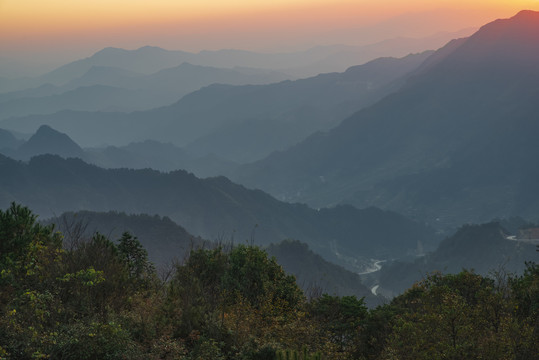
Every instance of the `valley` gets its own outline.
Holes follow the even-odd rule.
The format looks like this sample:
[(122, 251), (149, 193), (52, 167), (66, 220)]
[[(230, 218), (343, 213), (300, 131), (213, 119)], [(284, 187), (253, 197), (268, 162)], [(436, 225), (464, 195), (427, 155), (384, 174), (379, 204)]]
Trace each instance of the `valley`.
[[(83, 359), (279, 360), (284, 359), (532, 359), (537, 352), (539, 224), (539, 116), (539, 11), (523, 10), (510, 17), (488, 21), (480, 27), (413, 37), (404, 34), (355, 44), (324, 43), (326, 34), (318, 33), (321, 44), (298, 50), (268, 52), (227, 48), (203, 50), (168, 50), (160, 46), (105, 47), (41, 74), (23, 77), (3, 75), (25, 64), (0, 63), (0, 359), (60, 358)], [(406, 23), (425, 15), (420, 13), (361, 28), (374, 30)]]

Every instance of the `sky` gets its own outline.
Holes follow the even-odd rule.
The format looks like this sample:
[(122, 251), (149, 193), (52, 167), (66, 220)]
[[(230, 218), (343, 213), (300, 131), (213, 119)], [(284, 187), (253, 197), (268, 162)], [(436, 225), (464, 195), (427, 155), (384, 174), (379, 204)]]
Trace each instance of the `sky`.
[(86, 0), (0, 0), (0, 59), (42, 63), (56, 63), (88, 56), (107, 46), (133, 49), (146, 45), (158, 46), (176, 50), (195, 51), (231, 48), (266, 52), (303, 50), (314, 46), (336, 44), (361, 45), (399, 36), (423, 37), (446, 31), (451, 32), (482, 25), (497, 18), (511, 17), (523, 9), (539, 10), (539, 0), (315, 0)]

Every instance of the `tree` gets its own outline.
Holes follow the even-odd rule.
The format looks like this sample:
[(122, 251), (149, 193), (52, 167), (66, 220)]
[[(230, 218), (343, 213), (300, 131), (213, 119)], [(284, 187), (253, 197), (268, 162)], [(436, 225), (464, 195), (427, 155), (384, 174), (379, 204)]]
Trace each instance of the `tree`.
[(464, 270), (458, 274), (443, 275), (436, 272), (391, 302), (400, 310), (396, 317), (392, 333), (388, 336), (387, 345), (382, 353), (383, 359), (472, 359), (481, 358), (498, 359), (517, 358), (528, 359), (517, 354), (530, 354), (537, 350), (533, 340), (532, 324), (536, 324), (537, 318), (528, 322), (515, 318), (513, 310), (515, 296), (518, 300), (517, 292), (508, 291), (507, 284), (496, 284), (494, 280)]
[(118, 242), (118, 252), (120, 257), (126, 265), (130, 278), (142, 279), (148, 276), (154, 272), (154, 267), (149, 261), (147, 252), (137, 238), (132, 236), (129, 232), (124, 232)]
[(59, 233), (54, 233), (54, 225), (44, 226), (37, 223), (37, 216), (32, 213), (27, 207), (12, 203), (9, 209), (5, 211), (0, 210), (0, 270), (11, 265), (16, 261), (25, 255), (31, 243), (40, 243), (57, 247), (61, 246), (61, 237)]
[(322, 333), (322, 337), (336, 346), (334, 357), (345, 357), (355, 352), (356, 348), (359, 343), (360, 325), (366, 319), (368, 312), (363, 298), (358, 299), (354, 296), (349, 296), (339, 297), (326, 294), (313, 301), (309, 305), (309, 313)]

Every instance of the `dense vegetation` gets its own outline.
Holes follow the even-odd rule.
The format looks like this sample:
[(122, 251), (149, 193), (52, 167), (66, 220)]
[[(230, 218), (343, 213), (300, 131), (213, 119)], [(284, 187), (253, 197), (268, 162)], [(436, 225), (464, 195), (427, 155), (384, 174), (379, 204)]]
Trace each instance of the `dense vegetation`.
[(127, 232), (114, 242), (98, 234), (87, 240), (64, 246), (61, 234), (52, 227), (39, 224), (29, 209), (14, 204), (5, 211), (0, 211), (0, 358), (13, 359), (49, 358), (60, 359), (375, 359), (533, 359), (539, 352), (539, 266), (530, 262), (524, 274), (491, 279), (466, 271), (453, 275), (433, 274), (388, 304), (369, 311), (362, 300), (352, 296), (338, 297), (324, 295), (307, 299), (295, 282), (277, 263), (258, 247), (241, 245), (228, 249), (222, 248), (194, 250), (184, 263), (176, 265), (168, 275), (158, 277), (139, 241)]
[(309, 249), (308, 245), (299, 241), (287, 239), (276, 244), (272, 244), (265, 249), (269, 256), (274, 256), (278, 262), (286, 272), (295, 276), (297, 284), (304, 290), (307, 296), (315, 296), (325, 293), (333, 295), (343, 296), (354, 295), (359, 298), (363, 298), (365, 303), (369, 307), (374, 307), (386, 301), (386, 298), (373, 295), (369, 287), (364, 284), (361, 278), (358, 274), (326, 260)]
[(210, 242), (189, 233), (181, 226), (175, 223), (170, 218), (156, 215), (151, 216), (146, 214), (129, 214), (114, 211), (104, 212), (80, 211), (64, 213), (58, 217), (50, 218), (43, 222), (45, 225), (54, 224), (56, 229), (63, 233), (69, 241), (75, 241), (82, 238), (90, 238), (96, 233), (106, 234), (110, 238), (120, 238), (123, 232), (128, 232), (136, 235), (139, 241), (147, 251), (149, 260), (158, 268), (175, 261), (184, 259), (193, 247), (209, 246)]

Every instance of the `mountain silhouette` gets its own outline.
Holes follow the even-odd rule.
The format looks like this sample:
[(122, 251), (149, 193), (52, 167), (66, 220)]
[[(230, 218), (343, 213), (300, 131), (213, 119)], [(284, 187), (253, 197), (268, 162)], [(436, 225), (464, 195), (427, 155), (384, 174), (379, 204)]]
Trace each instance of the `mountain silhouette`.
[(8, 149), (14, 149), (21, 145), (22, 142), (15, 137), (10, 131), (2, 129), (0, 129), (0, 151)]
[(189, 150), (199, 155), (217, 154), (236, 162), (253, 161), (279, 149), (285, 149), (318, 130), (330, 128), (355, 111), (376, 101), (397, 88), (393, 83), (418, 67), (432, 53), (426, 52), (405, 57), (401, 59), (382, 58), (360, 66), (350, 68), (347, 72), (323, 74), (310, 78), (264, 85), (253, 85), (235, 86), (219, 84), (212, 85), (187, 95), (172, 105), (135, 113), (86, 112), (63, 111), (52, 115), (39, 115), (3, 120), (1, 126), (31, 133), (41, 124), (46, 124), (70, 134), (82, 147), (98, 146), (104, 143), (117, 146), (149, 139), (173, 143), (182, 147), (189, 144)]
[(18, 148), (17, 153), (17, 158), (24, 159), (28, 159), (35, 155), (48, 154), (58, 155), (64, 157), (84, 158), (84, 151), (72, 140), (65, 134), (57, 131), (46, 125), (42, 125), (32, 137)]
[[(436, 237), (431, 229), (395, 213), (374, 209), (359, 210), (350, 206), (316, 210), (300, 204), (290, 204), (278, 201), (260, 190), (249, 190), (223, 177), (199, 179), (183, 170), (164, 173), (153, 170), (103, 169), (73, 158), (65, 159), (51, 155), (34, 156), (27, 164), (0, 155), (0, 207), (6, 208), (13, 200), (30, 207), (43, 218), (68, 211), (119, 211), (138, 214), (143, 213), (167, 216), (192, 234), (210, 240), (233, 240), (241, 242), (251, 239), (259, 246), (289, 238), (294, 238), (308, 243), (311, 248), (328, 258), (335, 258), (336, 251), (348, 255), (360, 253), (364, 256), (395, 256), (415, 252), (418, 240), (423, 242), (427, 248), (435, 243)], [(44, 128), (42, 133), (49, 133), (50, 129)]]
[(236, 85), (255, 84), (267, 84), (288, 79), (287, 75), (273, 71), (243, 68), (239, 69), (227, 69), (198, 66), (185, 63), (181, 65), (165, 69), (149, 75), (140, 74), (120, 68), (103, 66), (93, 66), (81, 76), (73, 79), (61, 86), (56, 86), (49, 84), (32, 89), (4, 94), (0, 94), (0, 119), (25, 116), (32, 114), (50, 114), (63, 110), (96, 111), (120, 111), (127, 112), (139, 110), (145, 110), (172, 104), (188, 93), (198, 90), (203, 87), (216, 83)]
[(244, 167), (232, 178), (251, 187), (258, 187), (282, 199), (306, 202), (314, 206), (346, 202), (362, 207), (373, 205), (398, 211), (441, 227), (456, 226), (464, 222), (484, 222), (496, 217), (507, 217), (511, 215), (535, 216), (539, 210), (539, 192), (535, 185), (539, 179), (539, 169), (534, 165), (539, 149), (539, 126), (536, 115), (539, 111), (539, 35), (539, 16), (537, 12), (525, 11), (510, 19), (498, 20), (484, 26), (468, 39), (448, 44), (420, 67), (401, 89), (372, 106), (358, 112), (330, 131), (316, 134), (286, 152), (276, 153), (261, 161)]
[(199, 177), (204, 177), (217, 176), (230, 171), (239, 165), (228, 161), (216, 155), (198, 156), (192, 154), (184, 149), (169, 143), (163, 143), (151, 140), (147, 140), (142, 142), (134, 142), (122, 147), (109, 146), (104, 148), (96, 148), (86, 149), (86, 160), (91, 163), (106, 168), (120, 168), (143, 169), (149, 168), (161, 171), (171, 171), (183, 169), (193, 173)]

